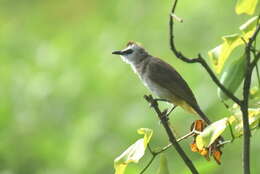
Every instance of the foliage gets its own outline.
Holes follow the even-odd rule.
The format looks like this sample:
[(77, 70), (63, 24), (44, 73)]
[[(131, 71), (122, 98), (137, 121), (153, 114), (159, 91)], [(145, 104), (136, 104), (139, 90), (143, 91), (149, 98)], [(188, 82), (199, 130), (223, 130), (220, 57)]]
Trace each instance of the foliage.
[(238, 0), (237, 2), (236, 9), (236, 13), (239, 14), (246, 13), (244, 14), (252, 15), (254, 13), (255, 9), (257, 6), (258, 0)]
[(212, 60), (213, 66), (217, 73), (220, 73), (228, 57), (230, 57), (230, 55), (234, 49), (248, 41), (249, 39), (253, 34), (259, 21), (258, 16), (256, 16), (250, 19), (242, 25), (240, 26), (241, 34), (234, 34), (223, 36), (222, 38), (224, 42), (224, 43), (220, 45), (213, 49), (208, 53), (211, 60)]
[(222, 134), (228, 125), (228, 119), (226, 118), (224, 118), (220, 120), (213, 123), (207, 127), (200, 133), (199, 134), (196, 138), (196, 142), (198, 149), (203, 149), (204, 147), (208, 147), (213, 143), (214, 143), (217, 138)]
[(114, 162), (114, 165), (116, 172), (114, 173), (119, 174), (123, 174), (128, 164), (132, 162), (137, 163), (141, 159), (144, 154), (146, 148), (152, 136), (153, 132), (151, 129), (145, 128), (141, 128), (137, 130), (139, 134), (144, 134), (144, 138), (142, 138), (138, 140), (126, 150), (118, 157), (116, 158)]
[[(111, 55), (112, 50), (119, 48), (129, 40), (136, 40), (140, 42), (152, 53), (164, 59), (175, 67), (183, 76), (192, 88), (202, 108), (214, 121), (233, 114), (226, 111), (217, 99), (214, 92), (215, 88), (204, 73), (196, 66), (187, 65), (175, 59), (169, 50), (168, 42), (167, 19), (170, 3), (156, 0), (113, 0), (109, 1), (73, 0), (37, 0), (33, 1), (1, 0), (0, 5), (0, 49), (0, 114), (0, 138), (0, 173), (7, 174), (77, 174), (94, 173), (101, 174), (114, 173), (113, 161), (116, 156), (138, 138), (133, 130), (143, 127), (153, 128), (154, 132), (152, 143), (156, 146), (161, 146), (167, 144), (167, 139), (164, 132), (152, 113), (142, 99), (143, 93), (148, 93), (128, 67), (122, 64), (120, 60)], [(247, 16), (233, 17), (234, 1), (180, 1), (181, 5), (177, 12), (185, 20), (182, 24), (176, 27), (177, 39), (180, 48), (189, 55), (196, 55), (199, 50), (205, 56), (207, 51), (216, 46), (219, 40), (219, 36), (234, 32), (238, 26), (246, 21)], [(198, 155), (192, 155), (192, 160), (202, 168), (209, 166), (204, 173), (239, 173), (239, 167), (231, 168), (240, 162), (240, 139), (235, 144), (225, 146), (222, 167), (216, 167), (214, 163), (208, 163)], [(178, 135), (188, 131), (189, 124), (196, 118), (177, 108), (174, 117), (174, 127)], [(185, 173), (184, 166), (175, 153), (167, 155), (170, 172)], [(148, 151), (138, 165), (128, 165), (126, 173), (131, 174), (137, 173), (145, 165)], [(252, 156), (252, 166), (254, 171), (260, 171), (256, 156)], [(259, 153), (259, 143), (255, 140), (252, 144), (252, 154)], [(158, 168), (153, 166), (148, 170), (155, 173)], [(255, 132), (254, 139), (259, 138), (259, 133)], [(252, 106), (257, 103), (251, 100)]]
[[(228, 64), (220, 78), (220, 82), (216, 82), (216, 77), (203, 62), (200, 53), (197, 59), (191, 60), (183, 55), (182, 52), (178, 52), (174, 41), (173, 26), (173, 18), (179, 18), (174, 14), (176, 8), (177, 0), (176, 0), (172, 8), (172, 12), (169, 23), (170, 27), (170, 43), (172, 52), (180, 59), (188, 63), (199, 62), (207, 71), (218, 87), (218, 94), (222, 101), (222, 102), (230, 97), (235, 102), (233, 109), (229, 109), (233, 115), (229, 117), (225, 117), (209, 125), (205, 128), (203, 121), (199, 120), (194, 122), (192, 128), (193, 130), (187, 135), (194, 136), (194, 141), (191, 145), (191, 151), (198, 152), (208, 160), (211, 154), (219, 165), (221, 163), (222, 152), (220, 149), (224, 144), (233, 142), (236, 137), (245, 136), (244, 141), (244, 157), (243, 162), (244, 166), (243, 170), (245, 174), (250, 173), (249, 162), (250, 131), (259, 127), (260, 119), (260, 114), (258, 104), (260, 100), (255, 100), (255, 97), (248, 98), (251, 84), (251, 79), (253, 68), (257, 67), (257, 75), (259, 83), (260, 81), (260, 77), (257, 65), (260, 55), (260, 51), (256, 48), (256, 39), (260, 26), (260, 16), (253, 17), (240, 26), (241, 33), (223, 36), (222, 38), (224, 42), (207, 53), (217, 74), (221, 72), (224, 66)], [(174, 143), (176, 142), (175, 138), (169, 131), (167, 127), (168, 123), (168, 120), (163, 120), (164, 113), (159, 110), (157, 102), (155, 107), (153, 105), (154, 101), (151, 95), (150, 99), (146, 99), (152, 106), (156, 112), (162, 123), (172, 144), (176, 149), (189, 169), (191, 173), (199, 173), (192, 163), (193, 162), (188, 162), (186, 154), (180, 151)], [(237, 14), (245, 13), (250, 15), (254, 14), (255, 9), (257, 5), (257, 0), (238, 0), (236, 7)], [(244, 51), (239, 59), (226, 63), (232, 52), (241, 45), (244, 45)], [(239, 87), (244, 79), (243, 99), (238, 99), (234, 94)], [(230, 141), (224, 141), (223, 137), (221, 136), (228, 126), (232, 137)], [(152, 158), (145, 168), (140, 172), (142, 173), (150, 166), (156, 156), (151, 149)], [(253, 98), (256, 103), (252, 103), (258, 107), (255, 109), (248, 107), (248, 100)], [(254, 56), (253, 61), (251, 61), (251, 51)], [(259, 91), (260, 86), (258, 86), (257, 91)], [(235, 131), (231, 130), (234, 126)], [(142, 154), (137, 161), (144, 155)], [(189, 136), (185, 136), (186, 139)], [(159, 153), (163, 151), (162, 149)]]
[[(245, 55), (242, 55), (241, 57), (237, 59), (232, 61), (225, 69), (222, 73), (220, 79), (220, 81), (230, 92), (235, 93), (241, 84), (243, 80), (245, 75), (246, 65), (246, 59)], [(217, 92), (220, 99), (225, 100), (229, 99), (219, 87)]]

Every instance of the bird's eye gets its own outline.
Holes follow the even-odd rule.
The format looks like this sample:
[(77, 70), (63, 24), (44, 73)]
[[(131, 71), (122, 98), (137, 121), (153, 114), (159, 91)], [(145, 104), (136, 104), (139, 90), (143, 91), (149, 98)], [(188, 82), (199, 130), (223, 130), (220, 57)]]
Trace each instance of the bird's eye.
[(122, 54), (127, 55), (133, 53), (133, 50), (131, 49), (129, 49), (122, 52), (124, 53)]

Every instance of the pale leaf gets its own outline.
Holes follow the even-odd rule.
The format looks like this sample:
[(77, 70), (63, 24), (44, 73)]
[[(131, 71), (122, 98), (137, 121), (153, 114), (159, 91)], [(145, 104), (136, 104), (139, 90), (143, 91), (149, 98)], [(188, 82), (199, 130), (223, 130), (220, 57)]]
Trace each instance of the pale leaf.
[(220, 73), (223, 68), (226, 61), (229, 56), (234, 49), (243, 43), (239, 34), (234, 34), (230, 35), (227, 35), (222, 37), (223, 41), (223, 43), (210, 51), (209, 52), (208, 54), (212, 62), (214, 68), (217, 73)]
[(213, 123), (204, 129), (196, 138), (196, 144), (199, 150), (203, 149), (205, 147), (209, 147), (224, 131), (228, 124), (228, 118), (224, 118), (220, 120)]
[(243, 42), (248, 42), (249, 38), (253, 35), (255, 31), (258, 18), (257, 16), (253, 17), (247, 21), (242, 25), (239, 28), (241, 32), (239, 35), (238, 33), (224, 36), (222, 37), (223, 43), (214, 48), (208, 52), (209, 57), (212, 63), (213, 67), (216, 72), (216, 73), (220, 73), (223, 68), (226, 61), (230, 56), (234, 49), (243, 44), (246, 44)]
[(134, 163), (138, 163), (139, 161), (143, 156), (145, 152), (145, 150), (152, 136), (153, 132), (153, 130), (146, 128), (142, 128), (138, 129), (138, 131), (139, 134), (144, 134), (144, 138), (142, 138), (138, 140), (124, 151), (121, 155), (117, 157), (114, 161), (115, 174), (123, 174), (128, 164), (132, 162)]

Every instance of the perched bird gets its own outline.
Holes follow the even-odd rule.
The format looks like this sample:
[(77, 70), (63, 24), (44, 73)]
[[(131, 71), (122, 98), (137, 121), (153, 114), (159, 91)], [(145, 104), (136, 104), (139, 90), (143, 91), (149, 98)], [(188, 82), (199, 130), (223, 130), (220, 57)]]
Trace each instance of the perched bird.
[(149, 90), (160, 98), (166, 100), (171, 103), (175, 106), (179, 106), (190, 113), (197, 114), (208, 124), (211, 123), (207, 116), (203, 113), (198, 104), (192, 91), (188, 85), (178, 72), (170, 65), (161, 59), (153, 56), (148, 53), (143, 47), (138, 44), (134, 42), (128, 42), (127, 46), (128, 47), (120, 51), (115, 51), (111, 54), (116, 54), (121, 56), (122, 60), (131, 65), (131, 66), (134, 71), (139, 77), (144, 84)]

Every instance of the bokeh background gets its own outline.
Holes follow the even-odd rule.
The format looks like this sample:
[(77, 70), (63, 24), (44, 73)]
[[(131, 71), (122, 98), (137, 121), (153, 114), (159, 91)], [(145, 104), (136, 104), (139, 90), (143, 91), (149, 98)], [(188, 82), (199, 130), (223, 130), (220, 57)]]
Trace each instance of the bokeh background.
[[(0, 0), (0, 174), (103, 174), (114, 173), (113, 160), (130, 145), (141, 137), (135, 131), (141, 127), (153, 128), (154, 132), (151, 147), (162, 147), (168, 143), (166, 135), (156, 116), (145, 101), (142, 96), (149, 93), (141, 83), (130, 67), (122, 62), (119, 57), (111, 54), (113, 50), (122, 49), (129, 40), (139, 41), (153, 55), (161, 57), (170, 63), (181, 73), (193, 90), (202, 108), (212, 119), (216, 120), (229, 115), (225, 108), (218, 99), (216, 93), (216, 87), (202, 68), (198, 65), (185, 64), (174, 57), (169, 48), (168, 39), (168, 16), (172, 1), (146, 0), (112, 0), (108, 1), (80, 0)], [(237, 16), (234, 11), (235, 1), (205, 1), (201, 0), (195, 1), (183, 0), (178, 3), (177, 15), (184, 19), (184, 23), (177, 24), (175, 34), (178, 48), (191, 57), (196, 56), (198, 52), (207, 57), (207, 51), (221, 43), (221, 36), (237, 32), (240, 25), (247, 20), (248, 16)], [(189, 151), (189, 143), (193, 140), (189, 139), (180, 143), (202, 173), (242, 173), (241, 157), (242, 140), (238, 139), (234, 143), (226, 145), (223, 151), (222, 165), (218, 166), (214, 161), (208, 162), (202, 157)], [(179, 137), (188, 132), (191, 123), (196, 118), (178, 108), (171, 119), (176, 133)], [(166, 153), (171, 173), (187, 174), (187, 168), (173, 149), (169, 149)], [(260, 133), (256, 132), (252, 138), (252, 173), (260, 173), (259, 159), (260, 148), (259, 143)], [(137, 173), (148, 161), (150, 156), (148, 152), (138, 165), (130, 165), (127, 169), (127, 174)], [(159, 165), (158, 157), (146, 173), (155, 173)], [(169, 107), (167, 104), (161, 107)]]

